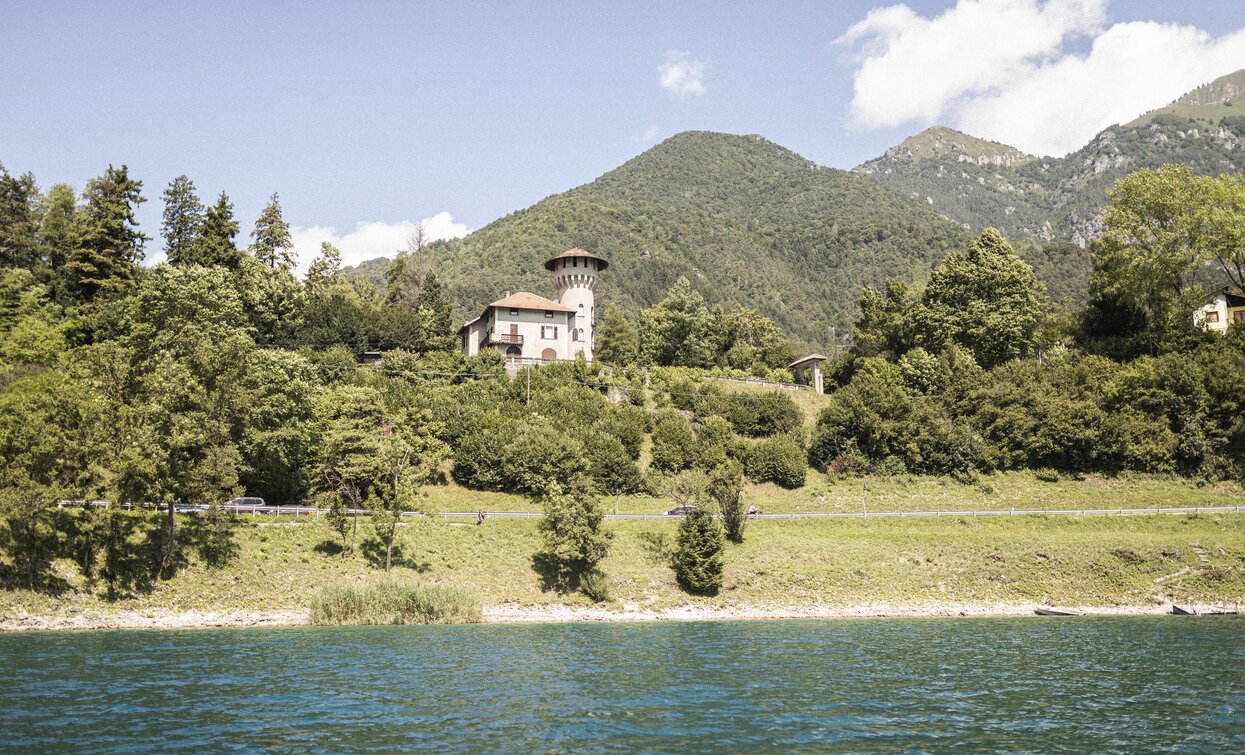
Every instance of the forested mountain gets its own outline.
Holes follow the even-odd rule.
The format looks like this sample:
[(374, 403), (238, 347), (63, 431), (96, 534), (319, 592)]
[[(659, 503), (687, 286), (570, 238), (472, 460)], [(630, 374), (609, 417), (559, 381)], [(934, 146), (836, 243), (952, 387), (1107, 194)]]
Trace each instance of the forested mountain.
[(888, 150), (885, 155), (858, 166), (854, 172), (928, 205), (948, 217), (975, 229), (995, 226), (1015, 241), (1028, 238), (1043, 242), (1069, 242), (1081, 247), (1101, 231), (1102, 210), (1106, 204), (1105, 191), (1121, 178), (1134, 171), (1170, 163), (1187, 165), (1203, 175), (1240, 171), (1245, 165), (1240, 149), (1245, 138), (1245, 73), (1244, 69), (1221, 78), (1127, 124), (1109, 127), (1080, 149), (1064, 157), (1033, 157), (1013, 148), (941, 127), (931, 128)]
[(631, 314), (660, 300), (681, 276), (688, 278), (707, 300), (728, 309), (742, 304), (776, 320), (799, 346), (825, 346), (833, 328), (843, 335), (855, 320), (861, 287), (937, 265), (951, 249), (965, 247), (971, 235), (922, 203), (912, 201), (849, 172), (825, 168), (760, 137), (689, 131), (676, 135), (594, 181), (509, 215), (461, 239), (437, 245), (438, 273), (460, 317), (469, 317), (508, 290), (526, 290), (552, 296), (552, 283), (541, 263), (572, 246), (586, 247), (612, 262), (598, 289), (598, 301), (618, 304)]

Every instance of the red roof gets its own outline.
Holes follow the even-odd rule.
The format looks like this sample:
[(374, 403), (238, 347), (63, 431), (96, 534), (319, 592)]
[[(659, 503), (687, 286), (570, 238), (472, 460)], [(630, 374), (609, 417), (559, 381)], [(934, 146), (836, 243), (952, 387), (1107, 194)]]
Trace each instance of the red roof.
[(576, 247), (569, 250), (548, 260), (545, 264), (546, 269), (553, 271), (556, 260), (571, 258), (585, 258), (597, 260), (600, 263), (597, 270), (605, 270), (609, 265), (608, 261), (581, 248)]
[(495, 301), (490, 304), (491, 307), (568, 312), (575, 312), (576, 310), (560, 303), (526, 292), (518, 292)]

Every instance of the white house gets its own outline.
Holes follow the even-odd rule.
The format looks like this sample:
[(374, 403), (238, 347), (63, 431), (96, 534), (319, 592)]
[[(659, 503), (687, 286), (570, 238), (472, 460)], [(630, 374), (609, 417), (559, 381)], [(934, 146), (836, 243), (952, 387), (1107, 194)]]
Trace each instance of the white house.
[(1225, 332), (1229, 326), (1245, 323), (1245, 297), (1229, 292), (1227, 287), (1194, 313), (1194, 321), (1197, 326), (1213, 332)]
[(544, 267), (553, 273), (559, 300), (555, 301), (527, 292), (511, 293), (489, 304), (480, 316), (464, 324), (458, 331), (459, 344), (463, 353), (470, 356), (490, 348), (500, 351), (511, 361), (553, 361), (574, 359), (581, 352), (589, 362), (593, 357), (595, 311), (594, 291), (598, 274), (609, 266), (607, 261), (583, 249), (573, 248), (547, 261)]

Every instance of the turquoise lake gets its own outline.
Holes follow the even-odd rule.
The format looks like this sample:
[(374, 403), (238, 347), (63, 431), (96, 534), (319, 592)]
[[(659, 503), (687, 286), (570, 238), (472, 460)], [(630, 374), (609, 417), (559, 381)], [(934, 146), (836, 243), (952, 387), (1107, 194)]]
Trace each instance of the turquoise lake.
[(1245, 752), (1245, 617), (1032, 618), (894, 619), (741, 622), (83, 632), (0, 635), (0, 748), (13, 752), (114, 751), (343, 751), (529, 752), (533, 751), (760, 752)]

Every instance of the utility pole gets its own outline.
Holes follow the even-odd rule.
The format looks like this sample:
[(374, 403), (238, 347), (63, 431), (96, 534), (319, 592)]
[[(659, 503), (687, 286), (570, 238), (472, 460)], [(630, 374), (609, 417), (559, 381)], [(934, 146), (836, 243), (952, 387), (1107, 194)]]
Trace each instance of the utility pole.
[(530, 365), (526, 370), (526, 404), (530, 404), (531, 386), (531, 372), (532, 368)]

